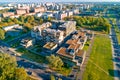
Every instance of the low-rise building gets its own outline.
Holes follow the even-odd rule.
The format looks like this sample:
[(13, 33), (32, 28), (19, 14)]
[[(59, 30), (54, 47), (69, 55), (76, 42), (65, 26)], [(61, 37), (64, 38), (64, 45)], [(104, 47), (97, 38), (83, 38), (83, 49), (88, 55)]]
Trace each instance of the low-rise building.
[(55, 48), (59, 45), (53, 42), (49, 42), (47, 43), (43, 46), (43, 51), (51, 54), (52, 53), (57, 49)]
[(80, 13), (79, 9), (74, 9), (72, 10), (74, 15), (75, 15)]
[(67, 11), (67, 17), (73, 16), (73, 11)]
[(70, 34), (74, 31), (76, 30), (76, 22), (74, 21), (68, 21), (58, 27), (59, 30), (64, 31), (64, 36), (68, 36)]
[(43, 13), (36, 13), (36, 15), (34, 16), (38, 17), (42, 17)]
[(34, 45), (35, 43), (35, 39), (27, 38), (26, 39), (22, 39), (20, 45), (26, 48), (30, 48), (29, 47)]
[(61, 43), (63, 41), (64, 37), (64, 32), (62, 31), (48, 28), (44, 30), (43, 30), (41, 34), (42, 39), (47, 42), (52, 42), (50, 41), (57, 43)]
[(41, 12), (45, 12), (46, 11), (45, 7), (38, 7), (34, 8), (34, 10), (35, 13)]
[(3, 17), (7, 17), (14, 16), (14, 12), (6, 12), (2, 14)]
[(1, 18), (0, 16), (0, 23), (2, 19)]
[(67, 13), (66, 12), (64, 13), (59, 13), (58, 15), (58, 19), (62, 20), (63, 19), (66, 17), (67, 17)]
[(87, 39), (87, 37), (85, 33), (81, 32), (77, 32), (75, 33), (74, 33), (70, 39), (66, 41), (68, 42), (65, 43), (65, 46), (61, 47), (57, 52), (58, 55), (62, 58), (65, 63), (67, 63), (72, 66), (75, 65), (81, 66), (85, 57), (85, 53), (86, 52), (82, 51), (82, 47), (83, 48), (85, 43)]
[(27, 9), (17, 9), (16, 12), (17, 16), (18, 15), (26, 14), (27, 13)]
[(14, 29), (22, 29), (22, 26), (21, 26), (17, 24), (15, 24), (15, 25), (3, 27), (3, 30), (7, 32), (8, 31)]
[(30, 9), (30, 7), (28, 6), (23, 6), (21, 7), (22, 6), (18, 7), (18, 10), (26, 10), (26, 13), (29, 13)]
[[(66, 37), (76, 30), (76, 22), (74, 21), (69, 21), (65, 22), (60, 22), (60, 23), (59, 25), (57, 21), (56, 24), (58, 25), (54, 25), (55, 23), (54, 21), (54, 24), (52, 24), (48, 22), (43, 24), (39, 26), (34, 27), (32, 31), (31, 30), (31, 35), (34, 39), (35, 38), (39, 40), (42, 40), (46, 42), (52, 42), (60, 44), (64, 39)], [(57, 28), (54, 27), (57, 26)]]
[[(57, 43), (61, 43), (65, 37), (69, 35), (76, 30), (76, 22), (74, 21), (69, 21), (65, 22), (61, 23), (63, 24), (57, 25), (52, 25), (52, 24), (48, 22), (43, 24), (39, 26), (34, 27), (34, 28), (31, 32), (31, 36), (34, 37), (39, 40), (43, 40), (47, 42), (51, 42), (50, 41)], [(55, 28), (55, 29), (51, 26), (56, 26), (59, 28)]]
[(63, 11), (58, 11), (60, 12), (55, 12), (54, 15), (55, 18), (59, 20), (61, 20), (65, 18), (66, 16), (67, 18), (67, 12)]
[(36, 14), (37, 13), (26, 13), (28, 14), (24, 14), (24, 16), (32, 16)]
[(10, 18), (18, 18), (22, 15), (11, 15)]
[(47, 13), (43, 13), (42, 17), (45, 19), (48, 19), (49, 17), (53, 17), (53, 13), (49, 12), (45, 12)]
[(31, 35), (32, 37), (37, 39), (40, 40), (41, 40), (41, 36), (42, 30), (43, 30), (53, 25), (49, 22), (45, 23), (43, 23), (43, 24), (39, 26), (35, 26), (31, 31)]

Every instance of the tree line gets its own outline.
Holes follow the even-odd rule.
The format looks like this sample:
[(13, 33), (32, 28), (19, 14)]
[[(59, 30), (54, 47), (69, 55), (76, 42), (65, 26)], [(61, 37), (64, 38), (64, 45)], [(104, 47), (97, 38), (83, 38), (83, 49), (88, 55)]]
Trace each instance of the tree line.
[(74, 16), (72, 17), (68, 17), (64, 19), (67, 20), (71, 20), (69, 19), (74, 20), (77, 22), (77, 26), (78, 30), (80, 27), (92, 30), (98, 31), (102, 31), (108, 33), (109, 33), (111, 25), (109, 22), (110, 21), (106, 19), (101, 17), (96, 17), (86, 16), (88, 17), (84, 16), (86, 17), (78, 16)]
[(18, 18), (2, 18), (2, 21), (0, 23), (0, 40), (3, 40), (5, 37), (5, 31), (2, 30), (2, 28), (8, 26), (16, 24), (18, 24), (22, 26), (23, 26), (23, 32), (25, 33), (29, 31), (35, 26), (40, 25), (45, 22), (50, 21), (54, 18), (47, 17), (49, 18), (45, 19), (34, 16), (21, 16)]
[[(16, 58), (12, 56), (8, 55), (10, 54), (2, 53), (0, 51), (0, 80), (32, 80), (32, 78), (30, 78), (23, 67), (19, 67), (16, 61)], [(57, 56), (51, 55), (52, 56), (47, 56), (48, 64), (51, 66), (49, 67), (57, 68), (61, 68), (63, 65), (63, 63), (61, 59)], [(55, 80), (55, 78), (52, 74), (50, 77), (51, 80)], [(59, 80), (62, 80), (60, 77)]]
[(30, 80), (30, 79), (26, 72), (24, 68), (20, 67), (19, 68), (16, 62), (16, 58), (4, 53), (0, 53), (0, 80)]

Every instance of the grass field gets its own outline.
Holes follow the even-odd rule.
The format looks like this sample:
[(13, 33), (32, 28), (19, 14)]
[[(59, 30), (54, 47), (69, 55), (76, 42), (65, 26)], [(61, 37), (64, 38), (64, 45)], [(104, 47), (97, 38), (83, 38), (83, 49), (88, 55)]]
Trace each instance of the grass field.
[(90, 43), (90, 41), (87, 41), (84, 46), (83, 49), (83, 50), (87, 51), (89, 47)]
[(45, 63), (46, 62), (46, 58), (44, 57), (31, 52), (23, 48), (18, 48), (20, 49), (16, 50), (22, 54), (22, 57), (24, 57), (30, 60), (40, 63)]
[[(20, 48), (17, 50), (16, 51), (22, 54), (22, 57), (30, 60), (33, 61), (40, 63), (46, 63), (47, 61), (45, 57), (38, 55), (27, 50), (23, 48)], [(55, 71), (62, 74), (66, 76), (68, 76), (71, 71), (71, 68), (67, 67), (65, 65), (61, 68), (57, 68), (53, 70)]]
[(90, 57), (85, 71), (83, 75), (83, 80), (113, 80), (113, 68), (112, 57), (112, 53), (110, 40), (108, 36), (102, 35), (97, 35), (95, 38), (94, 43)]

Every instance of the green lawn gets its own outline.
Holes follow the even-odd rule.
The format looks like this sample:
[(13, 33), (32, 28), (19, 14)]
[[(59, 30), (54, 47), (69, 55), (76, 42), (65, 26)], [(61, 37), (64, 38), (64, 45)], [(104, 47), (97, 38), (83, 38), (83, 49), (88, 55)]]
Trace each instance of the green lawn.
[(86, 42), (83, 48), (83, 50), (87, 51), (89, 47), (90, 43), (90, 40)]
[(57, 68), (58, 69), (54, 69), (55, 71), (65, 76), (68, 76), (72, 70), (72, 68), (68, 67), (62, 67), (61, 69)]
[(34, 45), (31, 49), (37, 52), (41, 52), (42, 50), (42, 46), (38, 45)]
[[(47, 62), (46, 58), (31, 52), (23, 48), (20, 48), (16, 51), (20, 53), (21, 53), (23, 58), (26, 58), (33, 61), (40, 63), (46, 63)], [(66, 67), (64, 64), (64, 67), (60, 68), (55, 68), (57, 69), (54, 68), (53, 70), (66, 76), (68, 76), (71, 71), (71, 68), (70, 67)]]
[(97, 35), (95, 38), (94, 43), (90, 57), (85, 71), (83, 75), (83, 80), (113, 80), (113, 69), (112, 56), (111, 45), (109, 37), (104, 35)]
[(46, 58), (44, 57), (31, 52), (23, 48), (18, 48), (20, 49), (16, 50), (22, 54), (22, 57), (26, 58), (33, 61), (40, 63), (45, 63), (46, 62)]
[(13, 39), (16, 37), (9, 36), (7, 37), (4, 38), (6, 39), (2, 40), (6, 42)]
[(18, 41), (10, 45), (12, 48), (15, 48), (19, 46), (20, 45), (20, 41), (18, 39)]

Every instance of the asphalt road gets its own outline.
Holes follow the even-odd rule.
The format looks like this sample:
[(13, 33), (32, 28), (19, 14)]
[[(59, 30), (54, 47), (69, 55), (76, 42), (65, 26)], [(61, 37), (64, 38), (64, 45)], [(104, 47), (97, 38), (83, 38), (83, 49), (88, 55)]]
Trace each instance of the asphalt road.
[(114, 80), (120, 80), (120, 66), (117, 65), (120, 63), (120, 58), (119, 60), (120, 56), (118, 56), (120, 53), (120, 46), (119, 46), (116, 34), (113, 23), (112, 26), (110, 35), (112, 46), (113, 54), (113, 58), (114, 72)]
[(33, 62), (24, 58), (23, 58), (20, 56), (14, 55), (17, 54), (13, 52), (8, 48), (10, 48), (9, 45), (1, 41), (0, 42), (0, 50), (1, 52), (9, 54), (16, 57), (16, 60), (19, 67), (23, 67), (29, 72), (30, 72), (34, 73), (34, 76), (35, 74), (38, 79), (39, 80), (50, 80), (50, 75), (52, 74), (58, 78), (59, 77), (63, 79), (61, 80), (72, 80), (70, 78), (63, 76), (55, 72), (46, 72), (46, 68), (47, 69), (49, 68), (45, 66), (46, 65), (35, 63), (37, 62)]

